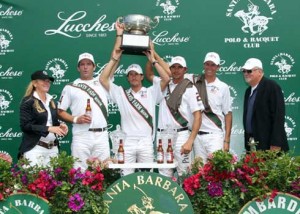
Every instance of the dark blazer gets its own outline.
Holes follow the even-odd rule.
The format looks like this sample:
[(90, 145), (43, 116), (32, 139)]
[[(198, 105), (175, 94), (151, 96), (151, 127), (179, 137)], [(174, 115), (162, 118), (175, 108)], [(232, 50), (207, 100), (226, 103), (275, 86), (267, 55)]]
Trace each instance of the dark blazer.
[[(32, 96), (28, 96), (23, 98), (20, 107), (20, 126), (23, 133), (21, 144), (19, 148), (19, 152), (18, 157), (20, 157), (23, 153), (28, 151), (35, 147), (41, 136), (46, 137), (48, 134), (48, 126), (46, 126), (48, 114), (44, 106), (40, 100)], [(56, 105), (52, 99), (50, 103), (50, 108), (52, 119), (53, 126), (59, 126), (60, 124), (58, 120)]]
[[(257, 87), (257, 92), (256, 97), (253, 108), (252, 126), (254, 139), (260, 143), (255, 147), (260, 150), (269, 150), (271, 146), (279, 146), (284, 151), (288, 151), (289, 148), (287, 140), (286, 133), (284, 128), (285, 116), (285, 108), (284, 97), (281, 89), (279, 85), (274, 81), (263, 77)], [(243, 118), (244, 130), (246, 130), (246, 124), (247, 104), (249, 96), (251, 91), (251, 87), (248, 87), (245, 93), (244, 100), (244, 109)], [(248, 151), (249, 149), (247, 144), (249, 140), (249, 136), (245, 132), (245, 146)]]

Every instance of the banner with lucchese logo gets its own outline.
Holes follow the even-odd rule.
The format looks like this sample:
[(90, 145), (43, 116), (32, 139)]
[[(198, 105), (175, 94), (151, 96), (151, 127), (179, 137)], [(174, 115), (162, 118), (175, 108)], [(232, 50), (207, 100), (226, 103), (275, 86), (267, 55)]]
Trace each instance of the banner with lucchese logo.
[(262, 213), (267, 214), (300, 214), (300, 198), (298, 198), (290, 194), (284, 193), (278, 193), (278, 194), (272, 201), (268, 196), (264, 201), (258, 202), (256, 198), (249, 202), (240, 210), (239, 214), (258, 214)]
[(129, 213), (133, 214), (142, 213), (171, 214), (194, 214), (193, 209), (188, 197), (182, 188), (175, 182), (168, 178), (157, 173), (144, 172), (139, 172), (121, 178), (111, 185), (104, 194), (104, 199), (109, 208), (109, 213), (116, 214), (114, 213), (125, 214)]
[(35, 214), (33, 213), (42, 214), (49, 214), (49, 206), (47, 200), (41, 198), (36, 195), (28, 193), (17, 193), (19, 194), (14, 194), (10, 196), (5, 200), (4, 201), (0, 201), (0, 214), (7, 214), (11, 213), (18, 214)]

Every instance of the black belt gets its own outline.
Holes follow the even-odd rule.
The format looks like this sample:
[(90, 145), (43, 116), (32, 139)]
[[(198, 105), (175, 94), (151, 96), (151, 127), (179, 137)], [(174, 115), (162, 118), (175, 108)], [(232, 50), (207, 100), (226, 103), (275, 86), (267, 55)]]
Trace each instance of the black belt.
[[(188, 127), (182, 127), (184, 128), (175, 129), (176, 132), (179, 132), (188, 130)], [(166, 129), (159, 129), (158, 127), (157, 131), (160, 132), (164, 131)]]
[(209, 132), (199, 131), (198, 134), (199, 135), (211, 134), (213, 134)]
[(102, 132), (107, 130), (107, 127), (103, 127), (105, 128), (89, 128), (88, 131), (97, 132)]
[(38, 141), (37, 145), (38, 145), (45, 148), (50, 149), (54, 148), (53, 147), (58, 145), (58, 143), (54, 141), (51, 141), (48, 143), (42, 141)]

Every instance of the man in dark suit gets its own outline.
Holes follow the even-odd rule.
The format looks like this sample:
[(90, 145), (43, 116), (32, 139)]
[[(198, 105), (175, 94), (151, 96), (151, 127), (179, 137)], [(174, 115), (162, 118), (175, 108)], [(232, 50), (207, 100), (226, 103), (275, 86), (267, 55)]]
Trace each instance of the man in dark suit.
[(288, 151), (289, 148), (284, 127), (285, 113), (284, 97), (280, 86), (274, 81), (264, 77), (262, 62), (258, 59), (254, 58), (249, 58), (242, 67), (245, 81), (251, 86), (246, 89), (244, 100), (244, 106), (243, 121), (245, 132), (245, 147), (248, 152), (250, 150), (249, 141), (250, 138), (254, 138), (254, 142), (258, 142), (255, 149), (262, 150), (277, 150)]

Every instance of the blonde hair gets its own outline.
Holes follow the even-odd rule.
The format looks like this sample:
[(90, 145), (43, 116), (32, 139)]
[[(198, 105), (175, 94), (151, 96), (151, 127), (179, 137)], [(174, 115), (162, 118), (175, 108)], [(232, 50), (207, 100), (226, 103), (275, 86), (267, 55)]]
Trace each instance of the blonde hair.
[(25, 93), (24, 97), (32, 95), (35, 90), (35, 88), (33, 84), (36, 80), (32, 80), (28, 85), (26, 90)]

